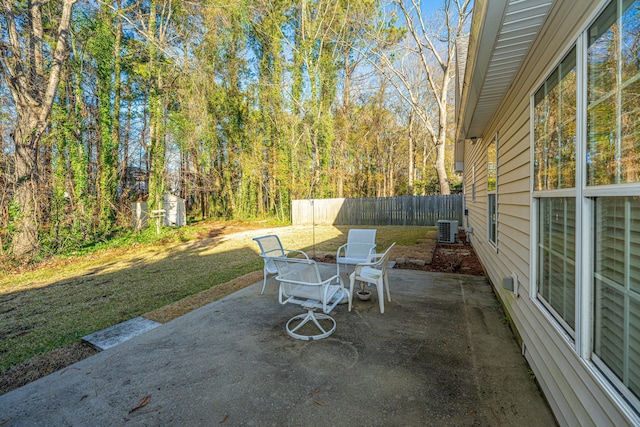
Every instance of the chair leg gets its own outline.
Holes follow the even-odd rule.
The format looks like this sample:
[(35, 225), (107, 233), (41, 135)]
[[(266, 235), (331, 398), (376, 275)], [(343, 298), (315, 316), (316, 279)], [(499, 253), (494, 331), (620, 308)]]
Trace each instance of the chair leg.
[(384, 280), (384, 285), (386, 288), (387, 293), (388, 301), (391, 301), (389, 287), (389, 283), (388, 278), (385, 271)]
[(384, 282), (377, 282), (376, 285), (378, 294), (378, 298), (380, 311), (381, 314), (384, 313)]
[(348, 311), (351, 311), (352, 305), (352, 298), (354, 286), (355, 278), (355, 272), (350, 275), (350, 281), (349, 298)]
[(268, 271), (264, 270), (264, 274), (263, 285), (262, 289), (261, 294), (265, 294), (264, 293), (266, 286), (267, 276), (267, 272)]

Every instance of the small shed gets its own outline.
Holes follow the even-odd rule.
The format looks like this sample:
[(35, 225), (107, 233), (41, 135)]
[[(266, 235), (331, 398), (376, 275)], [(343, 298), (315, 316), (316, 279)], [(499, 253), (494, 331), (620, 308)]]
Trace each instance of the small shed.
[(185, 200), (177, 196), (169, 194), (165, 194), (164, 197), (163, 209), (165, 210), (164, 225), (167, 226), (182, 226), (186, 224), (185, 204)]

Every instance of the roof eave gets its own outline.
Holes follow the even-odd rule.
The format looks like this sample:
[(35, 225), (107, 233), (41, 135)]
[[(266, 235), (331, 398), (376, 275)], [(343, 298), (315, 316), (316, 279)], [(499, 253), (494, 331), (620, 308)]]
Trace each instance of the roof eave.
[(507, 5), (507, 0), (476, 0), (474, 7), (469, 38), (469, 44), (459, 112), (456, 129), (456, 141), (462, 142), (467, 139), (480, 138), (484, 129), (476, 130), (476, 134), (469, 134), (471, 123), (487, 73), (496, 41), (498, 37)]

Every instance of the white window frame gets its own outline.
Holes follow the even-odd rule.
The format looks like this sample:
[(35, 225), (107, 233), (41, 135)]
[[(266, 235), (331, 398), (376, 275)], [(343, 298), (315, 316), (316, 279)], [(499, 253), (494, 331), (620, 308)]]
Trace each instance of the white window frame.
[[(493, 247), (497, 252), (498, 244), (498, 167), (498, 133), (496, 133), (487, 146), (486, 150), (487, 168), (487, 196), (486, 200), (487, 206), (487, 241), (491, 247)], [(493, 143), (495, 146), (495, 190), (489, 190), (489, 166), (490, 162), (489, 155), (489, 149)], [(493, 219), (491, 213), (492, 212), (490, 200), (493, 195), (494, 211)], [(492, 225), (495, 231), (495, 235), (492, 235)]]
[(475, 161), (472, 166), (472, 175), (471, 194), (471, 201), (474, 202), (476, 201), (476, 166)]
[[(634, 395), (598, 358), (593, 352), (595, 324), (593, 319), (595, 292), (593, 277), (595, 258), (593, 243), (594, 235), (595, 214), (594, 210), (595, 198), (606, 197), (640, 196), (640, 182), (587, 187), (586, 164), (587, 128), (587, 92), (588, 88), (587, 67), (588, 31), (604, 10), (613, 0), (602, 1), (578, 33), (577, 37), (570, 40), (565, 50), (558, 55), (557, 62), (553, 63), (535, 86), (530, 95), (530, 194), (530, 287), (529, 297), (568, 346), (573, 349), (596, 379), (618, 405), (634, 419), (640, 421), (640, 398)], [(575, 45), (576, 49), (576, 71), (578, 84), (576, 98), (576, 188), (542, 191), (534, 191), (534, 168), (535, 144), (534, 123), (535, 93)], [(538, 261), (537, 248), (539, 200), (544, 197), (576, 197), (576, 234), (575, 238), (576, 250), (576, 268), (575, 335), (568, 334), (562, 324), (538, 298)]]
[[(581, 257), (578, 251), (583, 246), (581, 233), (582, 221), (582, 206), (579, 194), (582, 181), (582, 170), (579, 164), (582, 158), (583, 148), (579, 142), (584, 138), (583, 122), (586, 128), (586, 123), (579, 114), (581, 90), (579, 88), (576, 100), (576, 166), (575, 187), (563, 188), (539, 191), (535, 190), (535, 133), (534, 128), (535, 106), (535, 97), (536, 93), (565, 59), (572, 49), (576, 48), (576, 73), (578, 77), (581, 71), (580, 56), (580, 43), (576, 42), (568, 45), (551, 68), (547, 70), (542, 79), (530, 94), (530, 154), (531, 198), (531, 252), (530, 276), (532, 279), (530, 297), (555, 327), (557, 331), (567, 342), (570, 346), (574, 347), (580, 324), (580, 320), (578, 315), (580, 300), (577, 296), (579, 279), (577, 274)], [(575, 207), (575, 226), (576, 234), (574, 238), (576, 243), (575, 254), (575, 277), (576, 287), (574, 328), (573, 329), (551, 305), (539, 295), (538, 282), (539, 270), (538, 247), (540, 199), (571, 198), (576, 200)], [(583, 88), (586, 92), (586, 82)]]

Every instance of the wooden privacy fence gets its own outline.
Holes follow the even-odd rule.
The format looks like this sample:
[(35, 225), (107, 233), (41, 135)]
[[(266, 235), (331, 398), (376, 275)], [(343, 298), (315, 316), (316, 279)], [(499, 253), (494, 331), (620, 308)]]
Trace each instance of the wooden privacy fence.
[(405, 225), (436, 226), (438, 220), (457, 220), (462, 224), (463, 206), (463, 194), (454, 194), (456, 195), (417, 196), (347, 199), (343, 198), (292, 200), (292, 225)]

